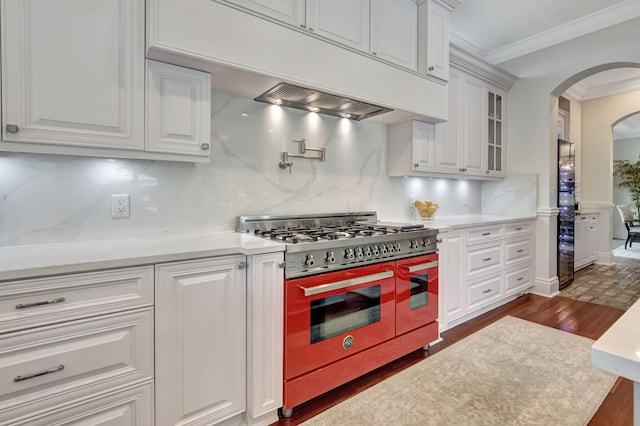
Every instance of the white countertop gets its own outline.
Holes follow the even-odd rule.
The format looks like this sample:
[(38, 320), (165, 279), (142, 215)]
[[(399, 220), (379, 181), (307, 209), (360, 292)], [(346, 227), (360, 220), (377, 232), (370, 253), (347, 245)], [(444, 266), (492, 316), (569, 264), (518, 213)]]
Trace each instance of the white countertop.
[(436, 215), (435, 219), (431, 220), (422, 220), (418, 219), (412, 220), (395, 220), (398, 222), (419, 223), (424, 224), (425, 227), (439, 229), (442, 233), (448, 229), (464, 228), (475, 226), (489, 225), (496, 223), (502, 223), (515, 222), (525, 220), (533, 220), (537, 218), (534, 216), (514, 216), (492, 215), (475, 214), (473, 215), (454, 215), (440, 216)]
[(640, 383), (640, 300), (638, 300), (592, 345), (591, 357), (593, 366)]
[[(198, 234), (170, 234), (158, 236), (123, 239), (69, 242), (46, 244), (0, 247), (0, 282), (24, 278), (148, 264), (234, 254), (250, 255), (281, 251), (286, 248), (283, 244), (232, 231)], [(407, 223), (419, 223), (428, 228), (437, 228), (444, 232), (448, 229), (534, 219), (536, 217), (513, 217), (490, 215), (455, 215), (453, 216), (441, 216), (432, 221), (402, 219), (393, 221)]]
[(47, 275), (111, 268), (234, 254), (250, 255), (281, 251), (285, 249), (284, 244), (230, 231), (199, 234), (181, 234), (142, 238), (71, 242), (48, 244), (0, 247), (0, 281)]

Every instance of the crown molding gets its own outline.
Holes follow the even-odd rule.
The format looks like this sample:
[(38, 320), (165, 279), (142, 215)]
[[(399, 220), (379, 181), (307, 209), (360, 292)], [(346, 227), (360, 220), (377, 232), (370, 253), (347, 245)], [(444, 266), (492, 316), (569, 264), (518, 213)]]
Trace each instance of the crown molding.
[(510, 89), (518, 78), (516, 76), (488, 62), (479, 56), (457, 45), (450, 43), (450, 66), (472, 75), (476, 76), (506, 91)]
[(636, 79), (631, 79), (614, 82), (609, 83), (588, 88), (584, 96), (579, 100), (586, 100), (630, 92), (640, 90), (640, 78)]
[(626, 1), (549, 30), (488, 52), (486, 58), (490, 63), (497, 64), (573, 39), (635, 18), (640, 16), (640, 2), (636, 0), (628, 0)]
[(466, 1), (467, 0), (419, 0), (418, 2), (417, 0), (417, 5), (423, 4), (424, 3), (428, 1), (432, 1), (440, 5), (445, 8), (449, 11), (451, 12), (455, 10), (457, 8), (463, 5)]

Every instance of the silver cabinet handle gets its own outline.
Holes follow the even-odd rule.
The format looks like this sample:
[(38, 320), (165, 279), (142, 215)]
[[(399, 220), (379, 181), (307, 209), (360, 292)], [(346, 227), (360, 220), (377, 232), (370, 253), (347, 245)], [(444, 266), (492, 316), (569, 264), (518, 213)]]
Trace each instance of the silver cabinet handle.
[(491, 292), (493, 290), (491, 289), (486, 289), (488, 290), (484, 290), (483, 293), (486, 294)]
[(284, 263), (286, 262), (279, 262), (278, 265), (279, 268), (284, 268), (286, 264)]
[(483, 233), (480, 235), (485, 236), (491, 235), (491, 232), (486, 232), (488, 233)]
[(309, 31), (313, 32), (315, 30), (311, 27), (309, 27)]
[(417, 168), (419, 167), (419, 163), (414, 163), (414, 167)]
[(64, 297), (60, 297), (53, 299), (44, 301), (28, 303), (22, 304), (22, 303), (15, 305), (15, 309), (25, 309), (44, 305), (60, 303), (65, 302), (66, 298)]
[(27, 375), (21, 375), (17, 376), (14, 378), (14, 382), (19, 382), (33, 378), (53, 373), (61, 371), (65, 368), (64, 365), (59, 365), (59, 366), (40, 372)]
[(518, 227), (514, 229), (517, 231), (519, 231), (523, 229), (522, 227)]
[(521, 249), (517, 250), (517, 253), (521, 253), (524, 252), (524, 249)]
[(429, 71), (433, 71), (435, 69), (434, 66), (429, 66), (428, 69)]
[(523, 277), (519, 277), (519, 279), (518, 277), (516, 281), (521, 281), (525, 278)]
[(308, 288), (300, 286), (297, 286), (303, 290), (305, 296), (310, 296), (348, 287), (380, 280), (393, 277), (394, 275), (394, 271), (391, 270), (383, 272), (355, 278), (316, 286)]
[(205, 143), (201, 144), (201, 149), (204, 150), (208, 150), (210, 149), (210, 145), (208, 143)]
[(490, 257), (488, 258), (483, 258), (482, 260), (486, 262), (487, 261), (489, 261), (493, 258)]
[(413, 265), (408, 267), (408, 271), (411, 273), (418, 271), (419, 271), (432, 268), (438, 266), (438, 261), (431, 261), (433, 262), (422, 263), (424, 264)]
[(441, 243), (444, 241), (441, 239), (437, 239), (436, 241), (437, 243)]
[(238, 269), (245, 269), (247, 267), (247, 263), (245, 262), (241, 262), (239, 263), (238, 264)]
[(14, 124), (7, 124), (5, 128), (8, 133), (18, 133), (19, 131), (19, 126)]

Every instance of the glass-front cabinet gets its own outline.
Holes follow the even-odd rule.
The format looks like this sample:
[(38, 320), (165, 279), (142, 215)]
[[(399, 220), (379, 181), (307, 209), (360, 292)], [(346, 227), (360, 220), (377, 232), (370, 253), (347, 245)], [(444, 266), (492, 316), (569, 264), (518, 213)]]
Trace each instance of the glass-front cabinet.
[(504, 140), (504, 133), (505, 129), (504, 122), (505, 98), (503, 92), (497, 89), (489, 88), (487, 91), (487, 122), (486, 165), (485, 174), (489, 176), (501, 177), (505, 176), (504, 159), (505, 159)]

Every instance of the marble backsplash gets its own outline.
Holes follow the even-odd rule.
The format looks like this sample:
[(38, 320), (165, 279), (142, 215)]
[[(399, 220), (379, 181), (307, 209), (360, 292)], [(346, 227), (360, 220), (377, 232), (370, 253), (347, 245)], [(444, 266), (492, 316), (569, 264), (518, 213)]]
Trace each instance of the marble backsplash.
[[(386, 125), (370, 121), (357, 122), (255, 102), (251, 99), (214, 92), (212, 114), (212, 151), (210, 164), (196, 166), (186, 163), (7, 153), (0, 153), (0, 246), (145, 236), (167, 233), (190, 233), (234, 230), (237, 215), (296, 214), (375, 210), (381, 219), (415, 219), (415, 211), (410, 206), (409, 197), (435, 200), (441, 205), (438, 215), (477, 214), (486, 210), (507, 214), (516, 207), (514, 215), (531, 208), (526, 214), (535, 215), (536, 176), (511, 178), (498, 182), (482, 182), (462, 179), (390, 178), (386, 176)], [(291, 173), (278, 167), (282, 151), (298, 153), (299, 146), (292, 139), (306, 138), (308, 148), (326, 148), (326, 162), (294, 158)], [(111, 194), (130, 194), (130, 218), (111, 218)]]

